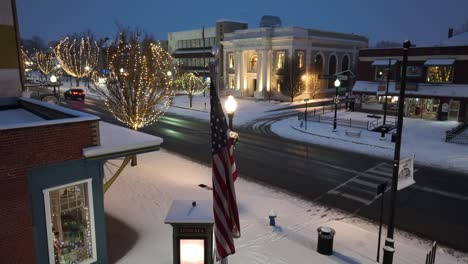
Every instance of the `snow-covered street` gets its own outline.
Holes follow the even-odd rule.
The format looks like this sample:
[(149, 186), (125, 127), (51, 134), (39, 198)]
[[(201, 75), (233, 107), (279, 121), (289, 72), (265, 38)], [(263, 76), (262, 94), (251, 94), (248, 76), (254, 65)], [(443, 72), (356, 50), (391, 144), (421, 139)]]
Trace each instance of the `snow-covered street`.
[[(242, 175), (236, 183), (236, 187), (241, 224), (241, 238), (236, 241), (237, 253), (229, 259), (231, 263), (263, 263), (268, 264), (283, 263), (375, 263), (377, 235), (377, 226), (360, 219), (353, 218), (348, 215), (243, 179)], [(211, 192), (196, 185), (203, 183), (207, 185), (211, 184), (211, 171), (209, 167), (193, 162), (164, 150), (139, 156), (139, 166), (127, 168), (105, 195), (105, 209), (108, 216), (107, 222), (110, 259), (122, 263), (172, 263), (172, 227), (164, 224), (164, 219), (173, 200), (211, 200)], [(421, 240), (402, 232), (396, 232), (396, 263), (424, 263), (426, 251), (430, 248), (430, 242)], [(329, 226), (336, 230), (334, 255), (329, 257), (316, 253), (317, 231), (318, 226)], [(467, 256), (441, 247), (437, 252), (438, 263), (464, 263), (468, 260)], [(268, 224), (268, 214), (271, 209), (275, 210), (278, 216), (276, 229), (272, 229)]]

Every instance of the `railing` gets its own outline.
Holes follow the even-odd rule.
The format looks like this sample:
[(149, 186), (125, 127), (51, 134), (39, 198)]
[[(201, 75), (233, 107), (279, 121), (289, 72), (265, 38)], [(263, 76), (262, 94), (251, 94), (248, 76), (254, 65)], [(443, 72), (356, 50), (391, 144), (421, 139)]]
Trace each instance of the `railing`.
[[(370, 121), (369, 126), (369, 130), (373, 130), (381, 126), (383, 126), (383, 118), (380, 118)], [(396, 119), (395, 117), (391, 117), (387, 116), (385, 125), (388, 126), (396, 126)]]
[[(338, 126), (352, 127), (353, 128), (368, 129), (369, 125), (369, 121), (354, 120), (350, 118), (348, 119), (341, 118), (337, 118), (336, 121)], [(307, 118), (307, 121), (323, 123), (332, 124), (334, 123), (334, 117), (329, 116), (315, 115), (317, 116), (312, 116)]]
[(435, 259), (437, 247), (437, 243), (438, 242), (434, 241), (432, 246), (428, 253), (427, 252), (426, 259), (426, 264), (435, 264)]
[(466, 122), (460, 124), (456, 127), (448, 131), (446, 131), (446, 137), (445, 141), (447, 142), (463, 144), (468, 144), (468, 133), (463, 133), (464, 131), (468, 129), (468, 122)]

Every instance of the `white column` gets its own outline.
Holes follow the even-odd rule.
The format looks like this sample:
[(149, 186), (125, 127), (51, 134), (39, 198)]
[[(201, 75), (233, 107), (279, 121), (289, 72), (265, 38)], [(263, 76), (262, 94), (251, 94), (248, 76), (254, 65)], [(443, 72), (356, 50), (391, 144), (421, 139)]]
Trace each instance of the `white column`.
[(257, 84), (256, 90), (257, 92), (261, 92), (262, 91), (263, 83), (263, 71), (264, 65), (263, 61), (264, 55), (264, 51), (262, 50), (256, 50), (257, 56), (257, 74), (256, 78), (257, 80)]
[(265, 71), (266, 83), (265, 85), (267, 89), (268, 92), (269, 90), (270, 92), (272, 84), (271, 86), (272, 64), (272, 58), (273, 54), (272, 50), (269, 50), (265, 52), (266, 56), (266, 66)]
[(241, 51), (236, 51), (235, 54), (235, 62), (234, 60), (235, 68), (236, 88), (236, 90), (240, 90), (241, 88), (241, 69), (242, 71), (241, 64)]

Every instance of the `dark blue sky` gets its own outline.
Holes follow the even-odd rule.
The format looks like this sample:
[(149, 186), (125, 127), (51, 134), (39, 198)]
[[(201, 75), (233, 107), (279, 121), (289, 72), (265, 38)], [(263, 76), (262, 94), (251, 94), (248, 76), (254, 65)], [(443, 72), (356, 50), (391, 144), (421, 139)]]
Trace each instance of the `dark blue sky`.
[(47, 40), (58, 39), (64, 35), (89, 29), (99, 36), (114, 36), (117, 30), (116, 23), (141, 29), (160, 39), (167, 39), (167, 32), (198, 28), (204, 25), (212, 27), (217, 19), (230, 19), (248, 22), (250, 28), (258, 27), (260, 17), (265, 14), (280, 16), (284, 26), (297, 26), (360, 34), (368, 36), (371, 44), (381, 40), (401, 41), (408, 39), (419, 45), (437, 44), (446, 37), (448, 28), (462, 26), (468, 19), (468, 0), (309, 0), (298, 1), (292, 0), (237, 0), (233, 1), (193, 0), (166, 1), (155, 0), (17, 0), (17, 5), (21, 35), (26, 38), (37, 35)]

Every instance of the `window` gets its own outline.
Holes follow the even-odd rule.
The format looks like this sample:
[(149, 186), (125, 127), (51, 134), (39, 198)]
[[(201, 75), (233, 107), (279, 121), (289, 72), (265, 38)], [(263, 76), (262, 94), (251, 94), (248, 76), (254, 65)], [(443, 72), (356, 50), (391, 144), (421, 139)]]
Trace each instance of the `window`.
[(232, 89), (235, 87), (234, 77), (233, 75), (229, 75), (228, 79), (229, 77), (228, 83), (228, 87)]
[(452, 82), (453, 74), (453, 66), (431, 66), (427, 67), (427, 82), (436, 83), (448, 83)]
[(234, 54), (230, 53), (228, 55), (228, 67), (232, 69), (234, 68)]
[[(328, 73), (330, 75), (334, 75), (336, 73), (337, 67), (337, 62), (336, 57), (335, 55), (331, 55), (329, 62), (329, 66)], [(328, 88), (335, 88), (334, 85), (334, 81), (332, 80), (328, 80)]]
[(256, 54), (254, 55), (252, 55), (249, 62), (249, 72), (256, 72), (257, 68), (257, 64), (258, 58)]
[(347, 55), (345, 55), (342, 59), (341, 71), (345, 71), (349, 69), (349, 59)]
[(319, 53), (315, 58), (315, 70), (317, 74), (322, 74), (323, 72), (323, 58)]
[(302, 69), (304, 65), (304, 52), (298, 52), (297, 55), (297, 67), (298, 69)]
[(282, 79), (277, 79), (277, 91), (280, 92), (281, 92), (282, 86)]
[(284, 67), (285, 55), (285, 54), (282, 50), (281, 52), (277, 52), (277, 60), (276, 58), (277, 66), (276, 64), (277, 68), (277, 69), (281, 69)]
[(96, 250), (93, 203), (91, 179), (86, 180), (48, 189), (43, 191), (45, 204), (46, 216), (46, 225), (48, 237), (49, 263), (91, 263), (97, 261)]

